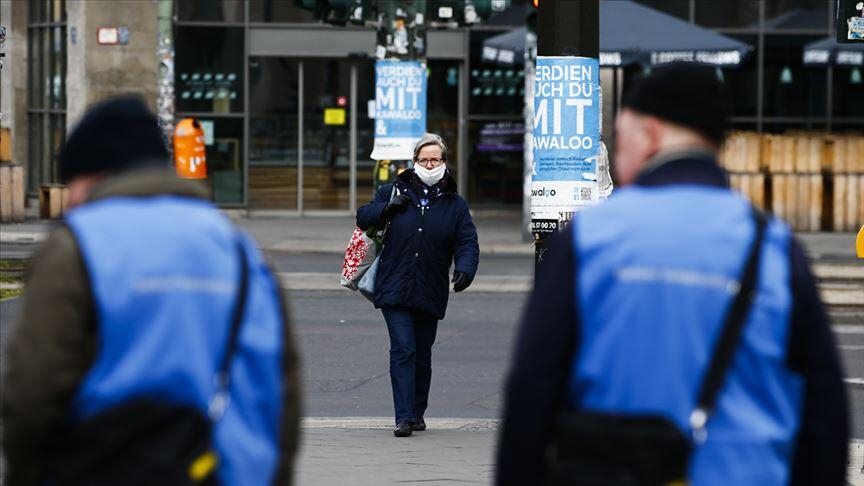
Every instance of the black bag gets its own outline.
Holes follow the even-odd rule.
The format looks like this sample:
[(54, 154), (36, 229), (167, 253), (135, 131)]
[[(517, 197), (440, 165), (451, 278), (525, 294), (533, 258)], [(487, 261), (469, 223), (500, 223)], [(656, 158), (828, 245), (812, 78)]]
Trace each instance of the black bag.
[(193, 485), (206, 486), (218, 484), (215, 472), (218, 464), (218, 456), (212, 446), (212, 425), (220, 419), (228, 402), (230, 367), (237, 345), (248, 293), (248, 263), (242, 242), (238, 242), (240, 265), (239, 291), (232, 316), (228, 342), (215, 378), (216, 388), (207, 414), (192, 406), (165, 403), (151, 398), (133, 398), (69, 427), (58, 436), (45, 472), (46, 482), (56, 486), (72, 485), (95, 486)]
[(706, 438), (706, 422), (712, 411), (738, 344), (755, 291), (766, 219), (757, 209), (753, 213), (756, 224), (756, 234), (748, 255), (738, 291), (733, 301), (701, 386), (696, 408), (689, 417), (694, 437), (688, 437), (668, 418), (658, 415), (628, 415), (581, 411), (572, 411), (561, 414), (556, 425), (556, 437), (548, 453), (547, 483), (551, 485), (608, 486), (655, 486), (686, 481), (689, 462), (694, 443), (701, 444)]

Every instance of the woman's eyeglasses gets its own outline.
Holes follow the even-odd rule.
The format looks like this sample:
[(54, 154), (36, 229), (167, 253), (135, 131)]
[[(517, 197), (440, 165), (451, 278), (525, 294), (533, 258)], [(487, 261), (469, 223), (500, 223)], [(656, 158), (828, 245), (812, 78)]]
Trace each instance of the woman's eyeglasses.
[(416, 163), (425, 166), (429, 166), (436, 167), (442, 164), (443, 163), (443, 159), (437, 158), (433, 158), (431, 159), (418, 159), (414, 162)]

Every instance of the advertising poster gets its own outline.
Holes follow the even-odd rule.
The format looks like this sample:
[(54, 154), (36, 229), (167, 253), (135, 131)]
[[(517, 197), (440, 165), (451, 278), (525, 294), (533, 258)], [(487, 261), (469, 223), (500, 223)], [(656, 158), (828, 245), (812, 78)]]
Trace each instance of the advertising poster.
[(599, 63), (598, 59), (579, 57), (550, 57), (538, 56), (534, 86), (533, 152), (534, 170), (532, 175), (531, 202), (532, 221), (568, 221), (579, 208), (596, 203), (598, 199), (597, 172), (597, 163), (600, 152), (601, 110), (601, 98), (599, 80)]
[(412, 158), (414, 145), (426, 130), (426, 100), (427, 80), (425, 64), (417, 61), (377, 60), (375, 69), (376, 75), (375, 138), (373, 151), (370, 157), (375, 160), (408, 160)]

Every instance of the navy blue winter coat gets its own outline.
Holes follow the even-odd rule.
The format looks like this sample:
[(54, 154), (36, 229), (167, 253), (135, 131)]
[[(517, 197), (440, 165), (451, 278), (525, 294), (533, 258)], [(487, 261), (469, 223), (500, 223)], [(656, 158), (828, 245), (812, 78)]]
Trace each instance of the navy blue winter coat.
[[(456, 192), (456, 183), (448, 176), (437, 196), (431, 198), (427, 206), (422, 209), (418, 193), (412, 182), (413, 169), (403, 171), (394, 183), (399, 191), (410, 196), (413, 202), (402, 212), (395, 215), (385, 238), (376, 280), (376, 296), (374, 302), (376, 308), (387, 306), (402, 306), (420, 309), (442, 319), (445, 314), (450, 288), (449, 269), (455, 260), (455, 271), (463, 272), (473, 279), (479, 262), (479, 249), (476, 231), (466, 201)], [(379, 188), (373, 201), (357, 210), (357, 226), (364, 230), (372, 227), (383, 228), (386, 222), (379, 217), (391, 197), (392, 183)]]

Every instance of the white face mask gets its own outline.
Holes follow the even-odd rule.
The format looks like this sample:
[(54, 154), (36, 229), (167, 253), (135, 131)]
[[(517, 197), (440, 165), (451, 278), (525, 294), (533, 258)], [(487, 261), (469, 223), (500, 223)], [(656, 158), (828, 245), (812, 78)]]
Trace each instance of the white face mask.
[(415, 163), (414, 170), (417, 175), (424, 184), (428, 186), (431, 186), (439, 182), (442, 178), (446, 170), (446, 164), (443, 163), (437, 167), (431, 169), (427, 169), (419, 164)]

